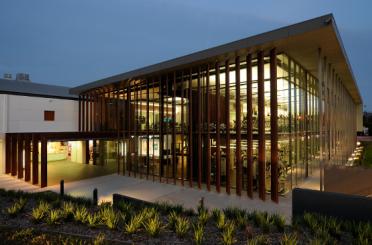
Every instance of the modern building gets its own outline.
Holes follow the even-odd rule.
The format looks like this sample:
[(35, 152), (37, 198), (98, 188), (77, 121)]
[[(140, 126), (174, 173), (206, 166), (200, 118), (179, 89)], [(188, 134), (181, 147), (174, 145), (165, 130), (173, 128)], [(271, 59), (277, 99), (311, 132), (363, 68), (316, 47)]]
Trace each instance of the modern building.
[[(67, 180), (71, 180), (97, 175), (91, 165), (101, 165), (92, 161), (93, 142), (85, 139), (86, 137), (76, 135), (78, 128), (78, 96), (69, 93), (70, 88), (66, 87), (34, 83), (28, 80), (22, 80), (0, 79), (0, 173), (9, 173), (32, 183), (46, 187), (48, 178), (51, 185), (59, 182), (61, 177)], [(42, 174), (41, 161), (41, 146), (42, 136), (48, 137), (48, 141), (45, 145), (48, 172), (48, 176)], [(113, 173), (107, 170), (107, 163), (105, 168), (97, 168), (102, 174)], [(75, 176), (71, 176), (73, 171)], [(7, 160), (8, 164), (4, 164)]]
[[(356, 145), (356, 132), (362, 130), (362, 100), (333, 16), (326, 15), (317, 18), (181, 57), (72, 88), (69, 92), (78, 96), (78, 133), (73, 134), (85, 140), (93, 139), (94, 144), (103, 140), (111, 142), (105, 149), (112, 152), (116, 162), (117, 172), (121, 174), (221, 192), (244, 194), (253, 197), (255, 191), (263, 201), (269, 193), (273, 201), (277, 202), (280, 194), (284, 195), (312, 175), (319, 175), (319, 188), (324, 189), (324, 170), (328, 165), (345, 164)], [(47, 159), (41, 157), (41, 167), (47, 175)], [(43, 135), (41, 141), (45, 148), (47, 141), (54, 138)], [(95, 154), (102, 155), (103, 151), (94, 147)], [(6, 161), (9, 170), (14, 161)], [(40, 155), (46, 154), (46, 149)]]

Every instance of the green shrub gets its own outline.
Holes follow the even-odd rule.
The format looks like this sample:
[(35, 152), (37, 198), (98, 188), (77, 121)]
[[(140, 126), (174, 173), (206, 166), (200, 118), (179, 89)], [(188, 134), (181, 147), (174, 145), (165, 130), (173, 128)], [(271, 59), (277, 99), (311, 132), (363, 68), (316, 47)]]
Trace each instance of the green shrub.
[(6, 209), (6, 212), (9, 216), (14, 217), (20, 213), (21, 212), (22, 212), (27, 202), (25, 198), (21, 197), (12, 205), (12, 206)]
[(319, 227), (317, 219), (314, 214), (310, 213), (305, 213), (303, 216), (303, 218), (305, 225), (309, 228), (311, 232), (315, 232), (317, 231)]
[(205, 225), (207, 222), (210, 216), (208, 210), (206, 209), (200, 209), (198, 217), (198, 220), (200, 224)]
[(92, 228), (97, 227), (101, 220), (100, 217), (100, 215), (96, 213), (92, 214), (88, 214), (87, 217), (87, 222), (88, 226)]
[(104, 233), (99, 233), (95, 238), (93, 242), (93, 245), (101, 245), (105, 244), (105, 237)]
[(217, 217), (216, 223), (216, 227), (220, 230), (223, 230), (225, 228), (226, 222), (226, 217), (224, 213), (222, 212), (221, 211)]
[(315, 239), (312, 239), (309, 241), (309, 245), (323, 245), (323, 244), (322, 240), (314, 238)]
[(12, 240), (19, 240), (17, 241), (24, 240), (28, 240), (32, 238), (34, 234), (34, 229), (32, 228), (24, 228), (26, 229), (15, 230), (11, 237), (9, 238)]
[(273, 214), (272, 216), (271, 214), (271, 219), (272, 223), (276, 226), (277, 230), (281, 232), (284, 231), (286, 221), (284, 217), (285, 216), (283, 216), (279, 214)]
[(212, 217), (216, 222), (218, 218), (221, 213), (221, 210), (216, 208), (214, 208), (213, 210), (212, 208), (211, 215)]
[(153, 207), (147, 207), (141, 210), (143, 211), (141, 211), (144, 221), (146, 221), (146, 220), (154, 217), (158, 215), (159, 215), (157, 210)]
[(35, 222), (41, 222), (46, 215), (47, 217), (48, 211), (49, 213), (50, 205), (48, 203), (41, 201), (37, 207), (33, 209), (31, 214), (32, 218)]
[(172, 210), (168, 216), (168, 225), (170, 228), (170, 229), (174, 230), (175, 228), (176, 223), (178, 218), (179, 218), (179, 215), (175, 212), (173, 211)]
[(244, 217), (246, 215), (246, 211), (237, 207), (228, 207), (224, 209), (223, 210), (223, 211), (228, 219), (232, 220), (236, 220), (238, 216)]
[(188, 219), (187, 218), (179, 217), (178, 217), (175, 224), (175, 231), (178, 237), (183, 238), (187, 233), (190, 227), (190, 223)]
[(265, 245), (269, 244), (269, 240), (266, 236), (262, 235), (259, 235), (247, 241), (247, 245)]
[(293, 234), (284, 234), (281, 240), (280, 244), (283, 245), (297, 245), (298, 243), (298, 242), (296, 234), (292, 233)]
[(148, 219), (146, 220), (148, 221), (144, 222), (144, 227), (147, 233), (152, 237), (156, 237), (160, 233), (162, 226), (160, 219), (158, 215), (155, 215), (155, 216)]
[(227, 222), (224, 229), (223, 228), (222, 237), (222, 243), (226, 245), (231, 245), (235, 243), (236, 241), (235, 237), (234, 239), (235, 230), (235, 226), (233, 222)]
[(254, 216), (254, 220), (256, 224), (256, 225), (260, 227), (263, 233), (269, 233), (272, 225), (272, 221), (269, 216), (267, 212), (255, 212)]
[(48, 225), (54, 225), (59, 224), (60, 219), (62, 219), (63, 215), (63, 214), (60, 210), (56, 209), (58, 210), (51, 210), (50, 209), (49, 214), (46, 220), (46, 221)]
[(99, 213), (100, 218), (105, 225), (110, 229), (116, 229), (119, 223), (120, 219), (120, 215), (115, 212), (111, 205), (107, 206), (102, 207)]
[(238, 228), (242, 230), (245, 229), (248, 224), (249, 219), (247, 214), (240, 214), (242, 213), (238, 214), (235, 220), (236, 224), (238, 227)]
[(127, 222), (124, 226), (124, 231), (129, 234), (132, 234), (138, 231), (140, 228), (144, 219), (143, 215), (144, 214), (140, 213), (131, 217), (131, 218), (128, 223)]
[(194, 225), (194, 235), (193, 233), (194, 237), (194, 241), (196, 245), (201, 245), (203, 243), (204, 235), (204, 226), (199, 223), (196, 225)]
[(178, 214), (182, 213), (184, 211), (184, 207), (182, 205), (178, 204), (171, 204), (167, 202), (157, 202), (159, 203), (155, 203), (154, 206), (157, 210), (163, 214), (167, 215), (172, 211), (173, 211)]
[(63, 202), (62, 208), (63, 216), (66, 221), (69, 221), (73, 219), (74, 215), (75, 207), (74, 203), (73, 203), (70, 201), (65, 201), (67, 202)]
[(77, 222), (83, 223), (83, 224), (87, 222), (87, 218), (88, 214), (87, 208), (84, 206), (78, 206), (74, 211), (73, 217), (74, 215), (74, 220)]

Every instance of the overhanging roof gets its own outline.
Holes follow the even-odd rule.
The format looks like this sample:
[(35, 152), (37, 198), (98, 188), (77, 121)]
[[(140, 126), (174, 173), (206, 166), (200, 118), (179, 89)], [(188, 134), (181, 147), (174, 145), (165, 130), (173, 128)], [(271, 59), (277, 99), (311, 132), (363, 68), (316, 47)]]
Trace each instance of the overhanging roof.
[(300, 63), (310, 72), (316, 77), (318, 77), (318, 51), (320, 47), (323, 56), (327, 57), (327, 61), (339, 76), (355, 103), (362, 103), (362, 99), (351, 68), (332, 14), (328, 14), (323, 16), (292, 25), (261, 34), (215, 47), (149, 66), (116, 75), (75, 87), (70, 90), (71, 93), (77, 94), (97, 88), (127, 80), (178, 69), (188, 66), (208, 62), (213, 62), (231, 57), (237, 54), (245, 55), (249, 52), (254, 52), (260, 50), (267, 50), (276, 47), (278, 52), (285, 52)]
[(44, 97), (51, 98), (74, 99), (78, 98), (76, 95), (70, 94), (70, 88), (68, 87), (52, 85), (36, 83), (27, 81), (20, 81), (14, 80), (0, 79), (0, 93), (7, 94), (12, 94), (30, 96)]

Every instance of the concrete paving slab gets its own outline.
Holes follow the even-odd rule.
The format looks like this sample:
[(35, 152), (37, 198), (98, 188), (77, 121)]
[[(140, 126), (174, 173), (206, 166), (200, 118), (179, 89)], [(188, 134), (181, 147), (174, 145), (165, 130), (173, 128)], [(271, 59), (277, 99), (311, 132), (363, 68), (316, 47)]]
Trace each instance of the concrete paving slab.
[[(273, 203), (267, 195), (267, 202), (261, 201), (256, 195), (253, 200), (244, 195), (240, 197), (234, 194), (228, 195), (225, 193), (218, 193), (214, 191), (209, 192), (203, 189), (190, 188), (172, 184), (167, 184), (149, 180), (113, 174), (95, 178), (67, 183), (65, 183), (65, 193), (75, 196), (82, 196), (91, 198), (94, 187), (98, 189), (99, 201), (112, 201), (112, 194), (116, 193), (143, 200), (153, 202), (167, 202), (181, 204), (188, 208), (196, 208), (200, 199), (204, 196), (205, 204), (208, 208), (225, 208), (230, 206), (242, 208), (252, 211), (257, 210), (283, 214), (289, 221), (291, 216), (291, 195), (280, 198), (279, 204)], [(59, 185), (56, 185), (41, 189), (46, 190), (59, 191)]]

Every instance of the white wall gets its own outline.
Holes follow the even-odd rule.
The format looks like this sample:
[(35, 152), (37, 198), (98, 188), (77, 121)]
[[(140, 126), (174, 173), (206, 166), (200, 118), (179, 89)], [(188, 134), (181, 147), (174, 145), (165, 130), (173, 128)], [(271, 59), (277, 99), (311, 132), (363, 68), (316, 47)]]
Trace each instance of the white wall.
[(8, 95), (2, 94), (0, 94), (0, 132), (1, 132), (5, 133), (7, 130), (7, 112), (8, 114), (7, 105)]
[[(78, 102), (73, 100), (69, 100), (15, 95), (0, 94), (0, 173), (5, 173), (5, 133), (30, 132), (65, 132), (69, 131), (71, 132), (78, 131)], [(44, 110), (50, 110), (55, 111), (55, 121), (44, 121)]]
[(5, 134), (1, 133), (0, 134), (0, 173), (5, 173)]
[[(78, 102), (73, 100), (69, 100), (49, 98), (34, 97), (13, 95), (8, 95), (8, 113), (7, 128), (6, 132), (53, 132), (74, 131), (78, 131)], [(47, 110), (55, 111), (55, 121), (44, 121), (44, 111)]]

